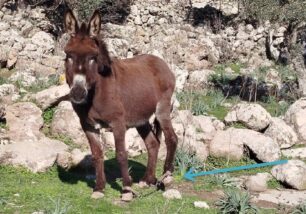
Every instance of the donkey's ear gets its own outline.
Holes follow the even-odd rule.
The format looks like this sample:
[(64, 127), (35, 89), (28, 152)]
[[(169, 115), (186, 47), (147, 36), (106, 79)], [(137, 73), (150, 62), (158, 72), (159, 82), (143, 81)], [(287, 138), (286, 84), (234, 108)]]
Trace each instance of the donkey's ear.
[(78, 23), (71, 9), (68, 9), (65, 13), (65, 31), (70, 34), (73, 35), (75, 35), (79, 29)]
[(101, 27), (101, 17), (99, 11), (100, 10), (95, 10), (95, 11), (92, 16), (91, 18), (88, 27), (89, 25), (89, 29), (88, 31), (90, 36), (97, 36), (99, 34)]

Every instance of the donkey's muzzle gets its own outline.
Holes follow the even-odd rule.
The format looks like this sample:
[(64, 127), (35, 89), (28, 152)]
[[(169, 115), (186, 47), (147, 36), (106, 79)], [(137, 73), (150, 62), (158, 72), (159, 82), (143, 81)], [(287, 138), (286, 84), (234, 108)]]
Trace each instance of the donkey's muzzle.
[(84, 103), (86, 100), (87, 94), (88, 92), (86, 88), (79, 86), (75, 86), (71, 88), (70, 93), (70, 97), (72, 102), (78, 104)]

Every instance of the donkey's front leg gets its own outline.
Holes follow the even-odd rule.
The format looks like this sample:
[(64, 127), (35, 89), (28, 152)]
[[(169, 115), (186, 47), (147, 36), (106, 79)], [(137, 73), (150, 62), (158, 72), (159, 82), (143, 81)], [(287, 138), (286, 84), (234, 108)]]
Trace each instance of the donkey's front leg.
[(84, 130), (89, 142), (93, 158), (94, 165), (96, 174), (96, 183), (93, 194), (92, 195), (93, 198), (99, 198), (103, 197), (103, 195), (102, 191), (104, 190), (106, 181), (104, 170), (104, 158), (102, 146), (99, 136), (99, 130), (92, 128), (88, 126), (84, 126)]
[(117, 122), (112, 124), (112, 126), (115, 142), (116, 153), (116, 157), (120, 167), (121, 174), (123, 181), (122, 201), (131, 201), (133, 197), (132, 188), (131, 190), (132, 180), (130, 176), (129, 177), (128, 166), (128, 156), (127, 152), (125, 148), (125, 136), (126, 128), (124, 123), (120, 122)]

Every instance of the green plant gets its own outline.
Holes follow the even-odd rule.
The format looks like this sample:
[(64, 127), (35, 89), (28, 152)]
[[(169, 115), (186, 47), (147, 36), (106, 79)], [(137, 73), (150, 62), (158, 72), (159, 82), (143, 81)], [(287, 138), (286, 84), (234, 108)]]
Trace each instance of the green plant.
[(78, 14), (81, 19), (86, 20), (88, 19), (95, 9), (99, 9), (101, 13), (102, 17), (102, 22), (104, 22), (123, 23), (126, 17), (130, 12), (130, 5), (132, 1), (133, 0), (81, 0), (77, 1), (73, 0), (73, 5), (77, 10)]
[[(227, 73), (225, 70), (225, 65), (216, 65), (214, 68), (214, 70), (215, 72), (209, 76), (209, 81), (213, 83), (214, 85), (218, 86), (222, 86), (226, 85), (232, 80), (236, 78), (238, 74), (238, 72), (234, 74)], [(236, 69), (238, 68), (233, 68)], [(240, 72), (240, 69), (239, 70)]]
[[(155, 211), (155, 213), (158, 214), (165, 214), (169, 213), (170, 204), (170, 200), (166, 200), (162, 207), (161, 208), (157, 208), (156, 206)], [(181, 204), (173, 214), (179, 214), (183, 207), (184, 207), (185, 203), (183, 201)]]
[(237, 62), (235, 63), (230, 63), (229, 66), (236, 74), (240, 74), (241, 68), (245, 67), (245, 65), (241, 63)]
[(289, 108), (291, 104), (290, 102), (282, 101), (277, 101), (277, 99), (273, 96), (269, 96), (266, 101), (267, 102), (260, 102), (260, 103), (273, 117), (277, 117), (285, 114), (288, 109)]
[(0, 77), (0, 85), (5, 84), (8, 82), (6, 78), (2, 77)]
[(0, 129), (8, 129), (8, 126), (5, 122), (1, 121), (0, 122)]
[(268, 179), (267, 185), (269, 189), (278, 189), (282, 187), (281, 183), (277, 180), (278, 179), (273, 178), (269, 180)]
[(51, 197), (50, 199), (52, 203), (52, 205), (48, 210), (47, 208), (46, 213), (51, 214), (64, 214), (68, 213), (68, 212), (71, 207), (68, 202), (64, 202), (61, 198), (52, 199)]
[(45, 111), (44, 109), (43, 116), (44, 124), (46, 125), (50, 125), (51, 123), (56, 109), (54, 107), (51, 107), (47, 108)]
[(306, 212), (306, 203), (302, 203), (304, 204), (301, 204), (294, 208), (293, 212), (291, 213), (294, 214), (305, 214)]
[(225, 189), (224, 193), (225, 195), (220, 200), (216, 202), (216, 205), (220, 208), (221, 212), (221, 213), (228, 214), (244, 214), (257, 213), (258, 209), (254, 206), (250, 204), (250, 196), (248, 192), (243, 192), (238, 189), (234, 188), (228, 188), (230, 189)]
[[(209, 114), (214, 116), (218, 118), (219, 119), (223, 120), (229, 109), (223, 106), (222, 104), (226, 101), (226, 96), (225, 98), (220, 90), (209, 90), (208, 92), (200, 91), (184, 91), (177, 94), (177, 98), (180, 103), (180, 109), (185, 110), (189, 110), (195, 115), (202, 115)], [(232, 101), (234, 99), (229, 99), (228, 101)]]
[(203, 164), (201, 160), (198, 159), (194, 151), (181, 146), (177, 149), (175, 156), (175, 165), (179, 172), (179, 174), (182, 178), (188, 169), (192, 167), (193, 168), (197, 171), (197, 170), (201, 170), (203, 168)]
[(233, 178), (231, 177), (227, 174), (219, 174), (217, 175), (213, 175), (207, 176), (200, 178), (197, 179), (197, 183), (194, 184), (195, 191), (196, 190), (201, 190), (203, 189), (207, 191), (211, 191), (215, 189), (220, 189), (233, 187), (237, 186), (237, 181)]

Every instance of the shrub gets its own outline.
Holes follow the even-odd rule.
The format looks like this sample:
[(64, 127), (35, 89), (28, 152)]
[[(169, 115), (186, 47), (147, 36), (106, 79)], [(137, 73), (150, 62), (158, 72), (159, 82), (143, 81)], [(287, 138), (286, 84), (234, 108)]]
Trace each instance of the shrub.
[(178, 168), (180, 176), (182, 176), (182, 178), (187, 171), (187, 170), (192, 167), (193, 168), (197, 171), (197, 170), (201, 170), (203, 169), (203, 165), (202, 161), (197, 158), (195, 152), (194, 153), (191, 149), (187, 149), (181, 146), (177, 149), (175, 156), (175, 166)]
[(256, 207), (250, 204), (250, 196), (248, 192), (243, 192), (238, 189), (230, 188), (224, 191), (225, 194), (223, 198), (216, 202), (216, 205), (220, 208), (221, 212), (221, 213), (228, 214), (242, 214), (257, 213), (258, 211)]

